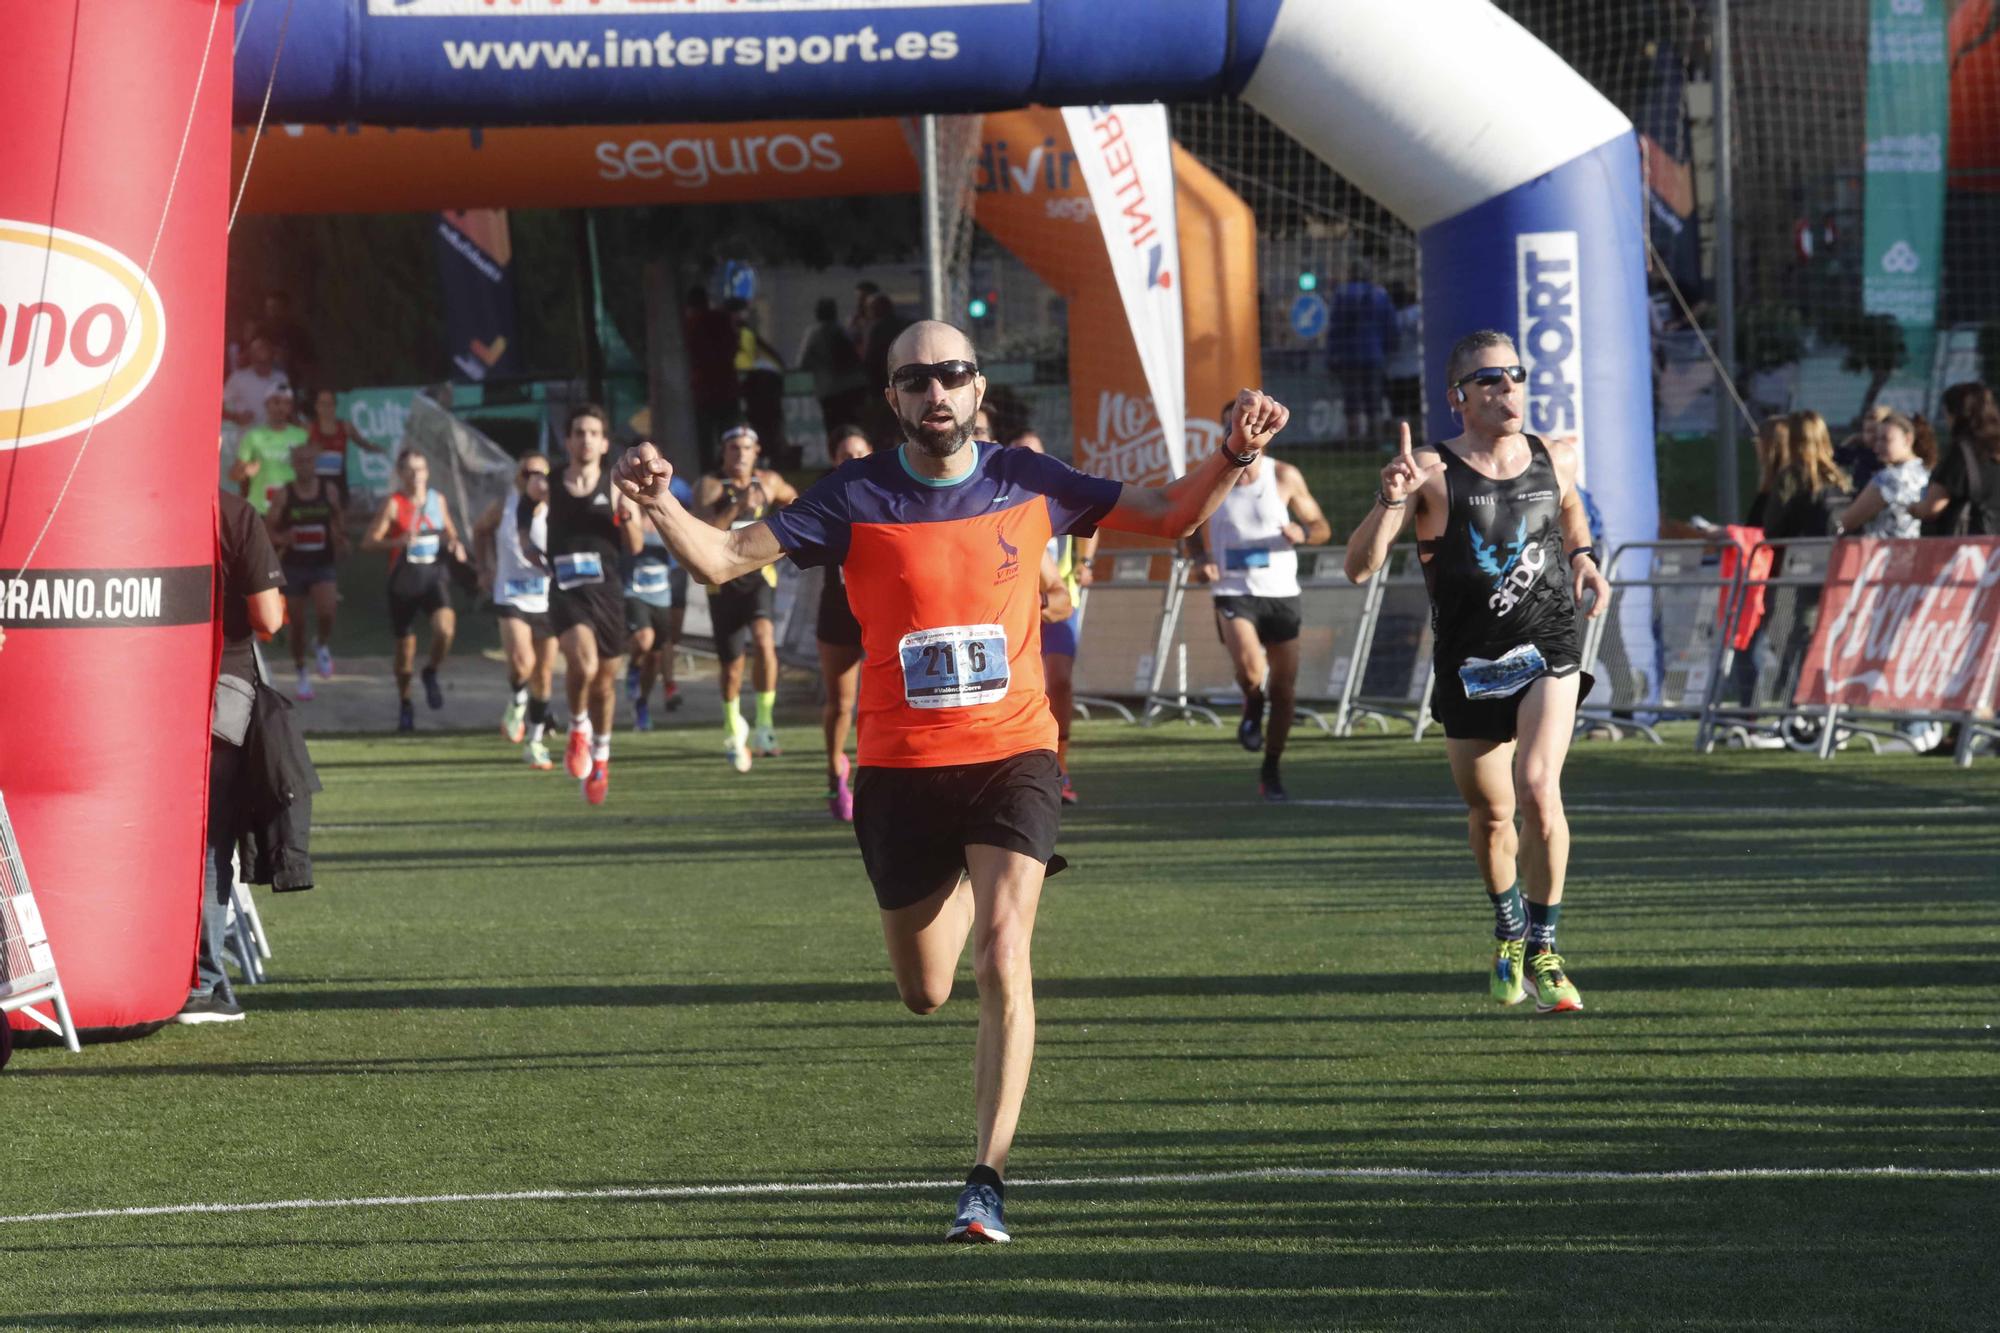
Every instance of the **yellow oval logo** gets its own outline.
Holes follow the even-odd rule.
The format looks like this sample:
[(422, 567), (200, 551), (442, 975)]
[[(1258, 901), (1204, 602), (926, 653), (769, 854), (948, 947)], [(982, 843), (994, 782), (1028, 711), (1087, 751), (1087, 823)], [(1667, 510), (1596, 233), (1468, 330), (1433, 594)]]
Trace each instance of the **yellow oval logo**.
[(0, 450), (30, 446), (68, 437), (118, 414), (144, 391), (162, 360), (165, 337), (164, 310), (158, 292), (136, 264), (117, 251), (87, 237), (57, 228), (0, 218)]

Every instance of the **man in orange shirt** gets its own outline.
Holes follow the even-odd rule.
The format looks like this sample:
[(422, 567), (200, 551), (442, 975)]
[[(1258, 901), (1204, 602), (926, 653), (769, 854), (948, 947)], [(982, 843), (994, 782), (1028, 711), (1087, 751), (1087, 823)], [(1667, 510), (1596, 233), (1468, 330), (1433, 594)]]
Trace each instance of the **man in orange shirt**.
[(887, 397), (907, 444), (841, 465), (788, 507), (748, 526), (723, 532), (691, 514), (670, 495), (671, 468), (649, 447), (627, 452), (615, 478), (696, 577), (716, 584), (789, 556), (800, 566), (840, 564), (864, 642), (854, 823), (903, 1002), (928, 1015), (945, 1003), (968, 938), (974, 946), (980, 1013), (975, 1055), (976, 1157), (946, 1239), (1005, 1242), (1002, 1179), (1032, 1061), (1034, 1014), (1029, 949), (1043, 878), (1063, 865), (1053, 851), (1060, 815), (1055, 723), (1044, 693), (1040, 638), (1044, 592), (1036, 571), (1050, 537), (1106, 526), (1168, 538), (1183, 537), (1205, 520), (1289, 417), (1286, 408), (1259, 392), (1243, 390), (1226, 447), (1169, 485), (1146, 487), (1087, 476), (1046, 455), (973, 442), (974, 417), (986, 390), (969, 337), (952, 325), (927, 320), (907, 328), (889, 347)]

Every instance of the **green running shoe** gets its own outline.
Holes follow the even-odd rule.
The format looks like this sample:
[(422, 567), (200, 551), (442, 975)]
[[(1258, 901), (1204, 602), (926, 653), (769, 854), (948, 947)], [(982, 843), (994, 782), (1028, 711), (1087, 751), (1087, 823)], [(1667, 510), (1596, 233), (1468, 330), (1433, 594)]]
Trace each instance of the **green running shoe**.
[(1566, 975), (1562, 958), (1551, 950), (1532, 955), (1527, 961), (1527, 986), (1535, 992), (1537, 1013), (1560, 1013), (1581, 1011), (1584, 1007), (1577, 989)]
[(1521, 1002), (1525, 997), (1523, 977), (1525, 938), (1512, 940), (1496, 941), (1489, 977), (1492, 998), (1499, 1003), (1510, 1006)]

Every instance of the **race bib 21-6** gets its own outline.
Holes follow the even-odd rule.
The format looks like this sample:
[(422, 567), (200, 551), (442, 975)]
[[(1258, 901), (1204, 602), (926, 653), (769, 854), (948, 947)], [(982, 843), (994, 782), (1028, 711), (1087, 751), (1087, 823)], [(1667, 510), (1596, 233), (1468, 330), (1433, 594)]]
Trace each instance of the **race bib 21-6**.
[(1010, 683), (1007, 635), (1003, 626), (989, 624), (970, 626), (954, 626), (918, 631), (904, 636), (898, 644), (907, 704), (914, 708), (956, 708), (991, 703), (1006, 698)]

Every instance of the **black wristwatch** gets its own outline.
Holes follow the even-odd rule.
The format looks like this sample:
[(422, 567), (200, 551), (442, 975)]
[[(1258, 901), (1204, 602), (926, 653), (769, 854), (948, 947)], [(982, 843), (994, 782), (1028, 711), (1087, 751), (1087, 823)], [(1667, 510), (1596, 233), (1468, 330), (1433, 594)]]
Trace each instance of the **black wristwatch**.
[(1594, 546), (1585, 545), (1574, 549), (1568, 552), (1568, 560), (1573, 564), (1580, 556), (1589, 556), (1596, 564), (1597, 558)]
[(1228, 449), (1225, 443), (1217, 448), (1217, 452), (1237, 468), (1247, 467), (1255, 463), (1260, 455), (1260, 451), (1251, 450), (1241, 454), (1235, 453)]

